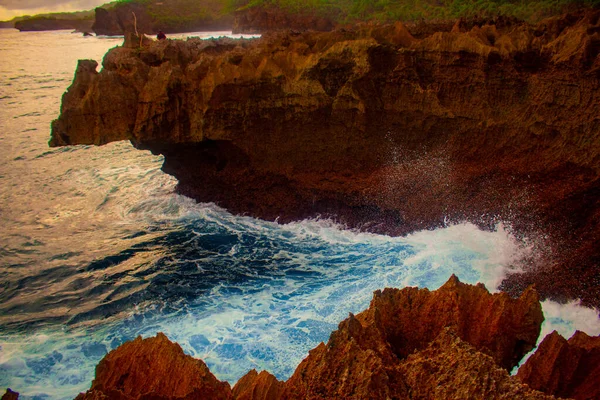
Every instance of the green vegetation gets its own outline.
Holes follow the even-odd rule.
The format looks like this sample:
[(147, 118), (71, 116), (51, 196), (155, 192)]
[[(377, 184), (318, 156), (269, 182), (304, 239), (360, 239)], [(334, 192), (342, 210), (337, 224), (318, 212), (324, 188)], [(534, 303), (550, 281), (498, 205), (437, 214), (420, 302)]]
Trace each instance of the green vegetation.
[(339, 22), (346, 22), (370, 20), (388, 21), (397, 20), (413, 21), (423, 19), (451, 19), (461, 17), (507, 15), (533, 21), (579, 7), (586, 6), (600, 6), (600, 0), (429, 0), (281, 0), (227, 0), (227, 10), (237, 10), (247, 8), (276, 6), (294, 13), (305, 12), (332, 17)]
[(214, 21), (223, 17), (226, 13), (225, 8), (226, 0), (124, 0), (117, 0), (109, 5), (116, 6), (120, 4), (138, 4), (144, 7), (149, 17), (162, 29), (168, 31), (176, 28), (183, 29), (187, 26), (192, 26), (199, 21)]

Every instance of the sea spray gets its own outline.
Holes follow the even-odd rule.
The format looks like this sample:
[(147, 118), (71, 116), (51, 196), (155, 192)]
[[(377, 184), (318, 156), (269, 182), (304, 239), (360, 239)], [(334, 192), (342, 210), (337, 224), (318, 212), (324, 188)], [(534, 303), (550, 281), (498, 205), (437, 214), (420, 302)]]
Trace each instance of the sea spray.
[[(138, 296), (128, 297), (125, 289), (114, 295), (117, 301), (114, 308), (100, 307), (97, 313), (87, 313), (65, 329), (51, 328), (39, 329), (32, 335), (13, 334), (1, 336), (0, 365), (2, 372), (0, 384), (20, 389), (26, 396), (45, 394), (53, 398), (70, 398), (90, 386), (95, 365), (106, 352), (139, 335), (146, 337), (162, 332), (181, 345), (188, 354), (204, 359), (217, 377), (233, 383), (250, 369), (267, 369), (281, 379), (286, 379), (309, 350), (328, 337), (349, 312), (357, 313), (367, 307), (373, 291), (385, 287), (421, 286), (436, 290), (453, 272), (467, 283), (484, 282), (491, 290), (528, 250), (500, 224), (495, 231), (483, 231), (471, 224), (459, 224), (396, 238), (344, 229), (328, 220), (313, 220), (284, 224), (234, 216), (211, 204), (199, 205), (172, 194), (158, 203), (169, 210), (177, 203), (177, 219), (170, 210), (163, 215), (181, 226), (176, 235), (159, 234), (137, 251), (137, 257), (146, 256), (141, 266), (135, 257), (98, 269), (107, 275), (115, 268), (121, 274), (114, 282), (116, 288), (140, 279), (140, 271), (151, 271), (143, 276), (144, 284), (130, 290)], [(577, 325), (577, 321), (568, 319), (570, 313), (554, 323)]]

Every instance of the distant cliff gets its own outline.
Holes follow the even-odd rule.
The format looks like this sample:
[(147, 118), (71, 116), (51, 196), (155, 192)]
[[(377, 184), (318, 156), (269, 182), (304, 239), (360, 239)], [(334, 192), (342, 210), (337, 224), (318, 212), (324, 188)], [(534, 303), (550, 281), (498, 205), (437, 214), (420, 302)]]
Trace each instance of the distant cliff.
[(143, 340), (139, 338), (110, 352), (97, 366), (95, 380), (87, 393), (78, 396), (78, 400), (107, 398), (129, 400), (145, 398), (176, 399), (298, 400), (315, 399), (519, 399), (553, 399), (524, 385), (507, 372), (535, 345), (543, 318), (537, 294), (530, 288), (518, 299), (511, 299), (505, 294), (490, 295), (482, 285), (473, 286), (462, 284), (454, 276), (436, 292), (418, 288), (390, 289), (376, 292), (368, 309), (341, 322), (326, 344), (322, 343), (310, 352), (286, 382), (279, 381), (269, 373), (252, 371), (240, 379), (232, 389), (227, 383), (218, 381), (202, 361), (185, 355), (179, 346), (172, 343), (163, 335)]
[(98, 7), (95, 11), (95, 21), (92, 29), (99, 35), (122, 35), (126, 32), (134, 32), (134, 20), (139, 33), (154, 34), (160, 30), (167, 33), (178, 32), (231, 30), (234, 18), (224, 11), (224, 2), (219, 0), (201, 1), (184, 0), (170, 2), (154, 0), (146, 1), (133, 0), (114, 3), (109, 6)]
[(352, 31), (265, 34), (262, 40), (178, 41), (149, 42), (140, 50), (136, 41), (109, 51), (98, 74), (95, 62), (81, 61), (72, 86), (64, 96), (59, 119), (53, 123), (51, 145), (102, 144), (117, 140), (130, 140), (138, 147), (165, 155), (163, 170), (179, 179), (178, 191), (200, 201), (213, 201), (234, 212), (283, 221), (322, 215), (362, 229), (396, 235), (465, 220), (490, 228), (498, 221), (508, 221), (516, 234), (528, 236), (535, 251), (522, 273), (511, 275), (502, 288), (517, 294), (533, 282), (543, 296), (558, 299), (581, 298), (585, 304), (600, 306), (600, 288), (597, 284), (600, 230), (600, 10), (549, 19), (535, 26), (506, 19), (475, 21), (459, 20), (452, 26), (431, 29), (415, 26), (412, 34), (401, 22), (391, 26), (368, 26)]
[(32, 17), (15, 22), (14, 27), (21, 31), (36, 31), (59, 30), (68, 30), (66, 29), (76, 30), (82, 32), (89, 32), (93, 23), (93, 19), (64, 19), (53, 17)]

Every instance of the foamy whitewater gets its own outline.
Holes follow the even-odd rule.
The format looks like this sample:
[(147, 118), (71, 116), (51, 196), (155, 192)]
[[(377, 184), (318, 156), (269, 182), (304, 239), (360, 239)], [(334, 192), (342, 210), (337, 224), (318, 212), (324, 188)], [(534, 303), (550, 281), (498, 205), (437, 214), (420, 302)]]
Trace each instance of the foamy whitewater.
[[(232, 383), (252, 368), (268, 370), (286, 380), (309, 350), (328, 337), (349, 312), (357, 313), (367, 307), (374, 290), (390, 287), (420, 286), (436, 290), (453, 273), (467, 283), (483, 282), (492, 291), (531, 249), (525, 242), (516, 240), (502, 224), (493, 232), (482, 231), (468, 223), (396, 238), (352, 231), (322, 219), (283, 224), (236, 216), (212, 204), (200, 204), (174, 193), (175, 179), (161, 172), (162, 158), (135, 149), (128, 143), (115, 143), (100, 147), (82, 146), (53, 149), (47, 148), (50, 121), (58, 116), (61, 96), (71, 82), (78, 58), (100, 59), (109, 48), (122, 43), (118, 38), (86, 38), (65, 31), (28, 33), (0, 29), (0, 225), (0, 390), (10, 387), (27, 399), (69, 399), (90, 387), (96, 363), (110, 350), (139, 335), (146, 337), (162, 332), (193, 356), (202, 358), (218, 378)], [(571, 304), (544, 303), (546, 333), (555, 328), (568, 338), (578, 328), (590, 334), (600, 334), (597, 312)]]

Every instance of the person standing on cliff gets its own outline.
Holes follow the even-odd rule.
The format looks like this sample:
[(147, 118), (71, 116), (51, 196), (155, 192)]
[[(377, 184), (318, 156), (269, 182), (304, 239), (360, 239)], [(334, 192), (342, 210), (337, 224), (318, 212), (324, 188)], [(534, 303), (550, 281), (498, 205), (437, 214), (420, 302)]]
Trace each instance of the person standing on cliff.
[(166, 36), (164, 32), (163, 31), (159, 31), (157, 35), (157, 38), (158, 40), (162, 40), (166, 39)]

